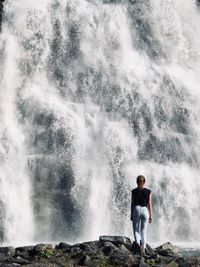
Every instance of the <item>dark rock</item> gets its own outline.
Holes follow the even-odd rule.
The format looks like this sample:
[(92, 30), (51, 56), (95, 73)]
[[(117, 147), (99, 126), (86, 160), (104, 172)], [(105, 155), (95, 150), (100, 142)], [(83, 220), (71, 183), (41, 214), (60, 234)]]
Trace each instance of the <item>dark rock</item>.
[(84, 251), (92, 251), (92, 248), (87, 244), (83, 243), (79, 245), (79, 248), (83, 250)]
[(106, 241), (103, 243), (103, 246), (101, 250), (105, 256), (107, 256), (112, 253), (112, 252), (117, 250), (117, 248), (113, 243)]
[(72, 246), (69, 244), (62, 242), (59, 243), (59, 244), (55, 246), (56, 249), (60, 249), (64, 250), (68, 249), (67, 250), (71, 248)]
[(100, 242), (103, 242), (108, 241), (114, 244), (115, 245), (123, 244), (126, 245), (131, 245), (131, 241), (130, 238), (123, 236), (106, 236), (104, 235), (99, 237)]
[(7, 256), (13, 256), (15, 253), (15, 248), (10, 246), (6, 247), (0, 247), (0, 253), (1, 253)]
[[(1, 267), (16, 267), (21, 266), (21, 264), (15, 263), (4, 263), (6, 264), (1, 264)], [(29, 265), (28, 264), (28, 266), (29, 266)]]
[(19, 256), (15, 257), (14, 257), (10, 259), (10, 262), (19, 264), (23, 265), (32, 263), (30, 262), (32, 261), (29, 261)]
[(121, 254), (125, 254), (123, 255), (127, 254), (131, 254), (132, 256), (132, 252), (125, 247), (125, 245), (121, 244), (123, 245), (119, 245), (118, 248), (117, 253)]
[(152, 249), (150, 245), (146, 243), (146, 250), (145, 251), (147, 255), (155, 255), (156, 253), (156, 252), (153, 248)]
[(193, 257), (187, 258), (182, 261), (183, 262), (178, 265), (181, 267), (199, 267), (200, 265), (200, 256), (195, 256)]
[(133, 255), (132, 251), (128, 250), (124, 244), (121, 244), (117, 246), (117, 250), (115, 250), (110, 254), (109, 259), (110, 263), (115, 265), (115, 264), (119, 266), (127, 266), (125, 267), (132, 266), (136, 266), (140, 263), (141, 259), (141, 256), (139, 256)]
[(9, 260), (10, 256), (6, 256), (5, 254), (1, 253), (0, 254), (0, 263), (4, 262), (8, 260)]
[(160, 250), (170, 249), (177, 252), (178, 247), (177, 249), (177, 247), (172, 245), (170, 242), (167, 242), (155, 248), (155, 250), (159, 251)]
[[(25, 265), (23, 266), (30, 267), (54, 267), (61, 266), (54, 263), (48, 263), (34, 262), (36, 263), (27, 264), (29, 265)], [(7, 266), (7, 265), (4, 267), (10, 267), (15, 266), (13, 265)], [(17, 266), (22, 266), (20, 265), (15, 265)]]
[(132, 254), (116, 253), (114, 252), (113, 254), (109, 256), (109, 260), (110, 264), (116, 265), (119, 266), (129, 267), (130, 265), (130, 267), (135, 266), (139, 266), (138, 264), (140, 263), (141, 259), (141, 258), (139, 255), (138, 257), (136, 256), (130, 255)]
[(145, 263), (145, 259), (142, 257), (140, 260), (140, 262), (139, 267), (148, 267), (152, 265), (149, 265), (146, 261)]
[(82, 266), (86, 265), (86, 266), (91, 264), (91, 260), (89, 256), (88, 255), (84, 255), (79, 261), (78, 264)]
[[(95, 241), (90, 241), (82, 243), (83, 244), (88, 245), (90, 248), (91, 249), (96, 252), (100, 250), (101, 245), (99, 241), (100, 240), (93, 240)], [(81, 248), (81, 243), (79, 247)]]
[(158, 255), (167, 256), (179, 257), (180, 255), (172, 250), (171, 249), (167, 249), (165, 250), (160, 250), (158, 253), (160, 254)]
[(31, 255), (37, 255), (41, 253), (42, 251), (50, 249), (51, 251), (53, 248), (54, 247), (50, 244), (37, 244), (37, 245), (33, 247), (33, 248), (30, 252)]
[(131, 250), (133, 253), (134, 254), (140, 254), (140, 248), (138, 244), (134, 241), (132, 244), (131, 249)]
[(21, 247), (17, 247), (15, 250), (16, 257), (17, 256), (22, 256), (20, 257), (27, 259), (25, 260), (30, 260), (31, 258), (31, 254), (33, 254), (32, 252), (35, 246), (23, 246)]
[(81, 248), (77, 246), (73, 246), (71, 249), (71, 253), (81, 253), (82, 251), (82, 249)]
[(32, 249), (36, 246), (20, 246), (22, 247), (18, 247), (14, 250), (17, 251), (24, 252), (28, 252), (32, 250), (34, 250)]
[(179, 250), (179, 248), (175, 246), (174, 246), (169, 242), (167, 242), (163, 244), (162, 245), (155, 248), (155, 252), (157, 252), (160, 254), (158, 255), (167, 256), (174, 256), (179, 257), (180, 255), (178, 254)]

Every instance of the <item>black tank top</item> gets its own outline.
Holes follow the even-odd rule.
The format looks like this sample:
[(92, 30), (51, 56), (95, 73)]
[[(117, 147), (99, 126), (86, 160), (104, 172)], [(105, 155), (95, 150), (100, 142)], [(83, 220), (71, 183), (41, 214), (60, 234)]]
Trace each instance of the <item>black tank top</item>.
[(149, 200), (149, 196), (151, 192), (151, 190), (146, 188), (140, 189), (139, 187), (132, 189), (132, 201), (134, 206), (139, 205), (143, 206), (147, 206)]

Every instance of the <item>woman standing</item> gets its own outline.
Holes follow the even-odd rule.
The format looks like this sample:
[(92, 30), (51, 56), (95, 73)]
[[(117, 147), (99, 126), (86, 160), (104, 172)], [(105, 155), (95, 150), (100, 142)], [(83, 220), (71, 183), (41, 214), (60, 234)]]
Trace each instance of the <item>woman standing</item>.
[(138, 186), (132, 190), (131, 205), (131, 218), (133, 226), (133, 228), (134, 238), (140, 250), (141, 255), (145, 255), (146, 243), (146, 236), (147, 224), (152, 222), (152, 197), (151, 190), (147, 188), (144, 188), (145, 181), (145, 177), (143, 175), (139, 175), (136, 182)]

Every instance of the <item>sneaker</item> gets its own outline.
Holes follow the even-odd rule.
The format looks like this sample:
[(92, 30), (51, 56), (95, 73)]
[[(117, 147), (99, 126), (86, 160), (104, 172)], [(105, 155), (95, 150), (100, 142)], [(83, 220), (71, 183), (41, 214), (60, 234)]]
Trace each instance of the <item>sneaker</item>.
[(138, 243), (137, 246), (136, 252), (139, 256), (141, 254), (140, 245)]
[(139, 253), (140, 255), (140, 246), (134, 241), (132, 245), (132, 249), (133, 253), (138, 255)]

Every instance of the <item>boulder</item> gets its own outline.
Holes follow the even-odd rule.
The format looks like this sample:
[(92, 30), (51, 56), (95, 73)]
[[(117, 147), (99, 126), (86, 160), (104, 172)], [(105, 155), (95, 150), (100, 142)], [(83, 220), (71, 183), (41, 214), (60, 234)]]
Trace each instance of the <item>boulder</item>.
[(168, 249), (175, 250), (176, 249), (175, 246), (174, 246), (169, 242), (167, 242), (155, 248), (155, 250), (160, 251), (158, 250), (163, 250)]
[(72, 246), (70, 252), (74, 254), (82, 253), (82, 249), (78, 246)]
[(193, 256), (188, 258), (182, 259), (182, 263), (178, 266), (183, 267), (195, 267), (200, 266), (200, 256)]
[(112, 243), (108, 241), (104, 241), (106, 242), (103, 242), (103, 246), (101, 250), (105, 256), (107, 256), (112, 253), (112, 252), (117, 250), (117, 247)]
[(100, 240), (95, 240), (93, 241), (89, 241), (82, 243), (81, 243), (79, 247), (81, 248), (82, 244), (89, 246), (90, 248), (91, 249), (96, 252), (100, 250), (101, 245), (99, 241)]
[(0, 263), (4, 262), (10, 259), (10, 256), (8, 256), (2, 253), (0, 253)]
[(109, 257), (109, 262), (111, 265), (125, 267), (140, 266), (139, 264), (141, 260), (141, 257), (139, 256), (134, 256), (130, 254), (123, 253), (119, 253), (113, 252)]
[(48, 250), (53, 250), (53, 248), (52, 244), (44, 244), (40, 243), (42, 244), (38, 244), (33, 247), (33, 248), (30, 252), (31, 255), (38, 255), (42, 253), (43, 251)]
[(108, 241), (114, 244), (115, 245), (123, 244), (126, 245), (131, 245), (132, 243), (130, 239), (130, 238), (123, 236), (108, 236), (104, 235), (99, 237), (99, 241), (102, 242)]
[(166, 256), (175, 256), (179, 257), (180, 255), (178, 254), (179, 250), (179, 248), (175, 246), (174, 246), (169, 242), (167, 242), (155, 248), (155, 250), (158, 254), (159, 252), (159, 255)]
[(132, 254), (140, 254), (140, 249), (136, 242), (134, 240), (131, 247), (131, 251), (134, 253)]
[(85, 255), (81, 257), (78, 263), (79, 265), (83, 266), (87, 266), (91, 264), (91, 260), (89, 256), (87, 255)]
[(23, 246), (21, 247), (17, 247), (15, 250), (15, 254), (16, 256), (20, 256), (26, 259), (27, 260), (29, 260), (31, 257), (31, 251), (33, 250), (34, 246)]
[(146, 250), (145, 251), (147, 255), (155, 255), (156, 253), (155, 249), (153, 249), (147, 242), (146, 245)]
[(15, 249), (16, 253), (17, 251), (22, 252), (28, 252), (32, 250), (34, 250), (32, 249), (36, 246), (19, 246), (21, 247), (16, 247)]
[(10, 260), (10, 262), (19, 264), (23, 265), (27, 264), (31, 264), (31, 261), (25, 259), (20, 256), (16, 256), (18, 257), (12, 257)]
[(69, 244), (62, 242), (59, 243), (59, 244), (55, 246), (56, 249), (60, 249), (64, 250), (68, 249), (67, 250), (71, 248), (72, 246)]
[(7, 256), (13, 256), (15, 253), (15, 248), (11, 246), (7, 246), (9, 247), (0, 247), (0, 253), (3, 254)]

